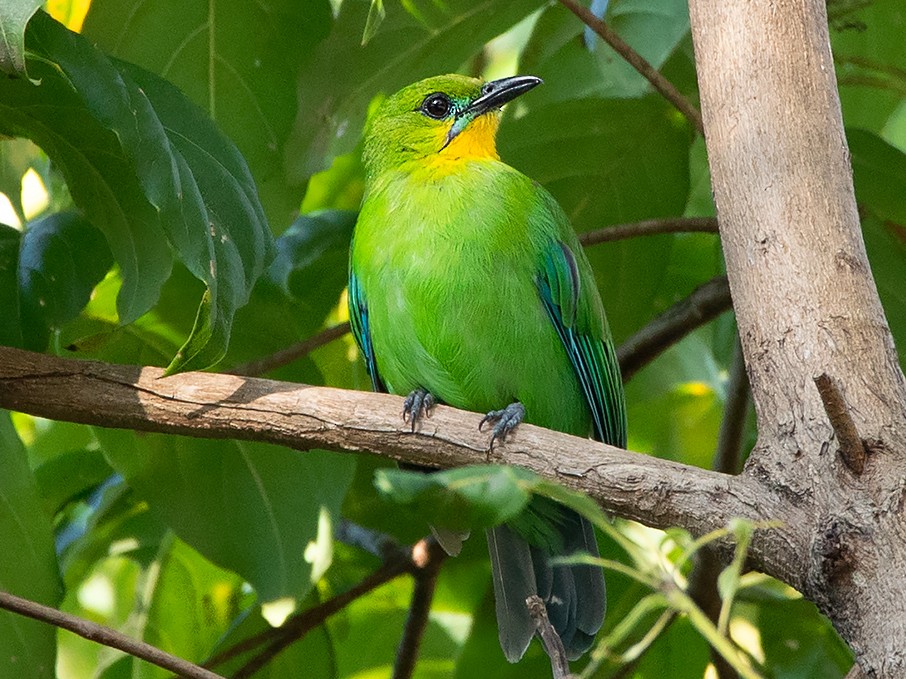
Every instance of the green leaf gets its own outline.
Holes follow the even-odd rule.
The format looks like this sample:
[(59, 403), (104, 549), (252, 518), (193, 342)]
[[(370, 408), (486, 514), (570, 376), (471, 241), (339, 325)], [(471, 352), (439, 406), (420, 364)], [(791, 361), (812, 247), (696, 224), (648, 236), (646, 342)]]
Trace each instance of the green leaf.
[(391, 468), (378, 469), (375, 474), (375, 485), (382, 494), (395, 502), (412, 507), (424, 518), (426, 523), (454, 530), (469, 530), (494, 526), (515, 518), (527, 505), (531, 496), (524, 486), (525, 480), (535, 476), (521, 468), (492, 465), (469, 466), (430, 474)]
[[(906, 53), (903, 49), (903, 36), (906, 31), (906, 20), (900, 0), (871, 0), (871, 2), (840, 2), (829, 8), (832, 46), (842, 108), (846, 124), (879, 132), (901, 106), (906, 88)], [(836, 14), (843, 9), (845, 14)]]
[[(533, 106), (546, 105), (553, 102), (592, 97), (623, 98), (639, 97), (652, 89), (643, 77), (610, 47), (595, 35), (591, 50), (581, 38), (585, 25), (562, 5), (554, 4), (542, 14), (525, 49), (520, 65), (521, 70), (543, 78), (546, 85), (535, 93)], [(657, 69), (661, 67), (689, 32), (688, 3), (682, 0), (664, 0), (654, 3), (649, 0), (622, 0), (613, 3), (606, 19), (609, 26)]]
[(386, 16), (386, 11), (384, 7), (383, 0), (371, 0), (371, 3), (362, 39), (361, 45), (364, 47), (375, 34)]
[(35, 476), (40, 492), (45, 510), (49, 516), (54, 516), (68, 504), (85, 496), (113, 474), (112, 469), (99, 450), (77, 449), (57, 456), (35, 469)]
[(19, 347), (24, 347), (25, 341), (21, 320), (20, 299), (18, 287), (18, 263), (20, 243), (22, 234), (14, 228), (0, 224), (0, 306), (4, 311), (0, 316), (0, 345)]
[(244, 304), (270, 253), (270, 236), (252, 179), (239, 152), (173, 85), (135, 66), (109, 60), (80, 36), (70, 32), (42, 13), (30, 25), (29, 38), (42, 84), (36, 86), (17, 79), (0, 84), (0, 95), (6, 89), (8, 108), (0, 108), (0, 122), (10, 133), (31, 136), (61, 166), (74, 198), (92, 222), (104, 231), (123, 274), (123, 285), (117, 304), (121, 322), (130, 322), (145, 312), (157, 299), (171, 266), (170, 246), (190, 271), (208, 286), (192, 334), (171, 364), (171, 371), (208, 367), (225, 354), (235, 310)]
[(30, 225), (23, 236), (19, 256), (18, 271), (20, 302), (25, 348), (40, 351), (47, 347), (51, 330), (76, 317), (88, 302), (92, 291), (105, 275), (113, 263), (110, 251), (101, 233), (78, 213), (69, 212), (53, 214)]
[(491, 0), (452, 0), (441, 3), (425, 0), (402, 3), (393, 2), (386, 5), (386, 17), (366, 45), (362, 45), (362, 31), (371, 8), (371, 0), (352, 0), (342, 3), (331, 33), (318, 47), (313, 58), (302, 71), (299, 87), (304, 94), (287, 150), (287, 159), (292, 177), (300, 182), (327, 166), (331, 158), (351, 151), (359, 137), (369, 102), (378, 93), (390, 94), (404, 86), (426, 77), (456, 70), (486, 42), (509, 28), (543, 4), (538, 0), (517, 0), (501, 3)]
[[(235, 574), (217, 567), (188, 546), (170, 534), (163, 542), (154, 568), (150, 570), (144, 589), (148, 593), (141, 631), (142, 638), (153, 646), (194, 662), (203, 662), (240, 612), (242, 579)], [(127, 675), (133, 679), (170, 679), (173, 673), (135, 658), (130, 658), (131, 673)]]
[(897, 345), (901, 362), (906, 364), (906, 290), (902, 284), (902, 276), (906, 266), (906, 207), (902, 198), (906, 193), (906, 154), (868, 131), (847, 129), (850, 146), (856, 197), (865, 214), (863, 218), (863, 234), (870, 263), (891, 330)]
[[(62, 171), (74, 199), (89, 220), (104, 233), (125, 281), (117, 305), (122, 322), (130, 322), (149, 309), (156, 301), (160, 286), (170, 273), (172, 257), (154, 211), (143, 195), (125, 151), (114, 133), (100, 125), (82, 95), (102, 106), (107, 99), (107, 92), (96, 93), (106, 83), (113, 87), (119, 80), (108, 61), (75, 34), (71, 34), (40, 12), (30, 24), (28, 33), (29, 47), (37, 57), (30, 62), (31, 75), (41, 81), (38, 86), (23, 78), (0, 79), (0, 132), (13, 136), (28, 137), (41, 147)], [(63, 74), (64, 66), (58, 61), (71, 61), (71, 66), (84, 74), (90, 89), (84, 92), (77, 91)]]
[[(62, 597), (50, 522), (42, 507), (34, 477), (29, 467), (26, 452), (6, 411), (0, 411), (0, 533), (0, 542), (7, 557), (0, 560), (0, 590), (54, 607)], [(56, 633), (52, 626), (10, 612), (0, 611), (0, 675), (25, 679), (50, 679), (55, 676)]]
[(319, 451), (300, 453), (285, 448), (250, 442), (206, 440), (99, 429), (95, 432), (110, 463), (179, 537), (217, 565), (235, 571), (253, 585), (264, 603), (287, 597), (303, 598), (328, 562), (330, 520), (336, 520), (346, 489), (354, 475), (354, 457)]
[(14, 75), (24, 75), (26, 67), (25, 60), (25, 32), (28, 21), (42, 5), (42, 0), (0, 0), (0, 70), (7, 74)]
[(256, 181), (266, 213), (276, 231), (282, 230), (296, 215), (305, 183), (289, 180), (284, 161), (285, 145), (296, 114), (298, 97), (296, 85), (300, 68), (309, 60), (317, 44), (328, 34), (333, 19), (329, 0), (259, 0), (251, 3), (246, 0), (158, 0), (143, 4), (138, 12), (133, 3), (116, 0), (93, 0), (82, 33), (108, 53), (148, 69), (178, 86), (194, 103), (203, 109), (242, 152)]
[[(338, 294), (346, 284), (349, 246), (358, 213), (351, 211), (331, 210), (302, 215), (276, 240), (277, 254), (267, 273), (267, 278), (278, 285), (290, 296), (311, 303), (327, 303), (334, 307), (338, 298)], [(322, 318), (327, 309), (322, 309)]]

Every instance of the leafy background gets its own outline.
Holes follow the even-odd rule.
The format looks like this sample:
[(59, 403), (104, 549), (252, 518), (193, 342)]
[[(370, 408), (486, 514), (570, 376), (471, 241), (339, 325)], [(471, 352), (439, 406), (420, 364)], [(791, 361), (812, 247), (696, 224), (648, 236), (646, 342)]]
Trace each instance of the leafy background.
[[(653, 217), (713, 216), (704, 143), (608, 46), (593, 41), (564, 7), (535, 0), (421, 0), (380, 2), (384, 17), (365, 0), (220, 0), (50, 0), (43, 7), (74, 34), (40, 13), (24, 28), (38, 1), (0, 0), (5, 40), (0, 46), (0, 68), (19, 74), (0, 81), (0, 343), (63, 355), (160, 366), (229, 369), (268, 355), (345, 320), (345, 256), (364, 182), (357, 149), (366, 112), (377, 98), (424, 76), (453, 70), (492, 78), (526, 71), (547, 82), (508, 110), (498, 138), (502, 157), (552, 190), (580, 232)], [(372, 481), (379, 459), (314, 451), (305, 455), (255, 443), (210, 441), (100, 429), (5, 413), (0, 414), (0, 587), (111, 626), (197, 662), (359, 582), (380, 563), (375, 557), (331, 539), (342, 517), (411, 542), (426, 534), (424, 516), (381, 498)], [(906, 11), (899, 0), (829, 1), (834, 52), (866, 244), (885, 308), (902, 353), (906, 346), (906, 78)], [(629, 382), (630, 448), (703, 466), (712, 464), (733, 352), (734, 320), (726, 313), (662, 354)], [(688, 552), (688, 537), (617, 521), (618, 533), (604, 539), (604, 552), (627, 563), (628, 573), (609, 573), (606, 636), (613, 656), (586, 676), (701, 677), (714, 672), (701, 630), (683, 616), (657, 629), (657, 614), (637, 607), (647, 591), (635, 576), (663, 572)], [(415, 677), (549, 677), (548, 661), (535, 646), (521, 665), (506, 665), (497, 643), (484, 542), (475, 538), (443, 567)], [(712, 234), (676, 234), (608, 243), (588, 249), (618, 342), (723, 269), (718, 240)], [(843, 676), (852, 657), (817, 610), (787, 587), (754, 573), (724, 592), (736, 595), (727, 633), (765, 677)], [(297, 642), (255, 676), (389, 677), (413, 588), (404, 576), (357, 600)], [(0, 677), (166, 677), (168, 673), (64, 632), (0, 611)], [(611, 25), (694, 101), (697, 95), (686, 4), (682, 0), (612, 0), (605, 16)], [(269, 374), (280, 379), (357, 388), (369, 386), (347, 335)]]

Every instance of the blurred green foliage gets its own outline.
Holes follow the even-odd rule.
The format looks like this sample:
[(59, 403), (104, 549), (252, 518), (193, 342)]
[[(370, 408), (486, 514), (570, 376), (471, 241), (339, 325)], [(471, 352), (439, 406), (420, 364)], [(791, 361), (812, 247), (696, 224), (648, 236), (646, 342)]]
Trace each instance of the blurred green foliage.
[[(357, 147), (368, 108), (377, 98), (422, 77), (447, 71), (499, 76), (514, 68), (544, 77), (545, 85), (509, 108), (498, 136), (501, 156), (552, 190), (581, 232), (649, 218), (713, 215), (705, 147), (688, 124), (606, 45), (586, 43), (582, 25), (560, 5), (534, 0), (374, 0), (223, 0), (215, 4), (196, 0), (54, 0), (45, 6), (75, 34), (40, 13), (25, 29), (35, 1), (0, 0), (0, 23), (10, 37), (0, 48), (0, 84), (0, 292), (0, 343), (63, 355), (145, 365), (226, 369), (262, 358), (345, 320), (345, 257), (364, 181)], [(520, 509), (531, 492), (560, 492), (509, 472), (465, 471), (426, 480), (399, 475), (385, 459), (98, 429), (2, 412), (0, 419), (0, 587), (112, 626), (198, 663), (356, 584), (380, 565), (372, 554), (331, 540), (341, 516), (411, 544), (445, 508), (482, 526)], [(906, 215), (902, 199), (906, 192), (906, 11), (898, 0), (829, 3), (832, 38), (866, 244), (885, 308), (901, 352), (906, 348)], [(691, 565), (689, 536), (618, 521), (602, 535), (602, 553), (608, 560), (608, 614), (591, 677), (714, 677), (703, 628), (675, 602), (652, 599), (651, 584), (668, 581), (682, 594)], [(725, 399), (736, 331), (729, 313), (667, 350), (627, 385), (631, 449), (710, 467)], [(415, 677), (548, 677), (549, 663), (536, 644), (518, 666), (507, 665), (498, 646), (485, 541), (476, 535), (442, 570)], [(817, 610), (786, 586), (759, 575), (731, 572), (722, 581), (735, 600), (724, 629), (758, 673), (776, 678), (840, 677), (852, 656)], [(675, 234), (597, 245), (588, 251), (619, 342), (723, 269), (718, 239), (711, 234)], [(411, 578), (401, 576), (353, 602), (290, 646), (255, 677), (389, 678), (412, 592)], [(0, 611), (0, 677), (102, 678), (165, 677), (168, 673), (83, 639)], [(684, 0), (612, 0), (605, 19), (695, 102), (698, 93)], [(348, 335), (268, 374), (278, 379), (368, 389), (369, 384)], [(228, 675), (243, 665), (246, 655), (217, 668)], [(376, 472), (386, 494), (409, 503), (393, 504), (373, 485)], [(745, 446), (754, 443), (754, 418), (749, 414)]]

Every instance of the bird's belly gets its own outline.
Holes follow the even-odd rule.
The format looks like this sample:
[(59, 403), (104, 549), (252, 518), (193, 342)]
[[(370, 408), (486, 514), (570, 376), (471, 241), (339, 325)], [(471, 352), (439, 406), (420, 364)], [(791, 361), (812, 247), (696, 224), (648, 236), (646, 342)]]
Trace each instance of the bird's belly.
[(373, 300), (370, 305), (375, 353), (381, 375), (392, 391), (403, 394), (421, 386), (446, 404), (483, 413), (519, 401), (526, 405), (526, 421), (580, 435), (589, 435), (590, 412), (564, 348), (543, 308), (530, 269), (520, 270), (516, 264), (496, 260), (491, 267), (480, 257), (470, 261), (451, 261), (441, 271), (435, 266), (420, 267), (417, 254), (410, 253), (409, 266), (386, 275), (377, 310)]

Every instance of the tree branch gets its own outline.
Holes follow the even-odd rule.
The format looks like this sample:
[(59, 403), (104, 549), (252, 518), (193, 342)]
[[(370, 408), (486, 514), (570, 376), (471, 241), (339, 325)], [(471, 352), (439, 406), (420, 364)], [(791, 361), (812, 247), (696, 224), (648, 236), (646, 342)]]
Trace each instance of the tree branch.
[(663, 96), (669, 101), (684, 115), (700, 134), (704, 134), (704, 129), (701, 114), (677, 88), (630, 46), (612, 29), (604, 22), (596, 17), (591, 11), (574, 0), (560, 0), (560, 2), (606, 42), (628, 63), (638, 72)]
[(683, 217), (679, 218), (654, 219), (608, 226), (600, 229), (579, 234), (580, 243), (587, 247), (602, 243), (632, 238), (670, 233), (687, 233), (691, 232), (708, 233), (718, 233), (718, 220), (713, 217)]
[(864, 469), (866, 456), (866, 447), (857, 430), (844, 398), (839, 388), (833, 379), (827, 373), (823, 373), (814, 379), (826, 413), (840, 445), (839, 452), (844, 463), (856, 476), (861, 475)]
[[(489, 461), (518, 465), (592, 496), (608, 511), (657, 527), (681, 526), (698, 535), (724, 526), (731, 517), (742, 516), (756, 521), (783, 518), (795, 522), (796, 507), (782, 511), (776, 499), (751, 478), (725, 475), (620, 449), (530, 425), (522, 425), (505, 443), (488, 452), (488, 437), (477, 429), (482, 416), (439, 405), (414, 433), (401, 421), (402, 399), (397, 396), (302, 385), (241, 376), (191, 372), (164, 378), (162, 369), (67, 359), (4, 347), (0, 351), (0, 407), (64, 421), (207, 438), (228, 438), (265, 441), (304, 451), (313, 448), (380, 454), (417, 465), (447, 468)], [(752, 552), (757, 555), (761, 544), (757, 539)]]
[(128, 637), (112, 629), (93, 622), (0, 590), (0, 608), (64, 629), (91, 641), (120, 650), (140, 659), (189, 679), (224, 679), (221, 675), (173, 655), (142, 641)]
[(625, 341), (617, 350), (617, 354), (624, 382), (629, 380), (634, 374), (667, 348), (682, 338), (694, 329), (706, 323), (732, 307), (732, 302), (726, 276), (721, 275), (714, 278), (699, 287), (688, 297), (675, 304)]

